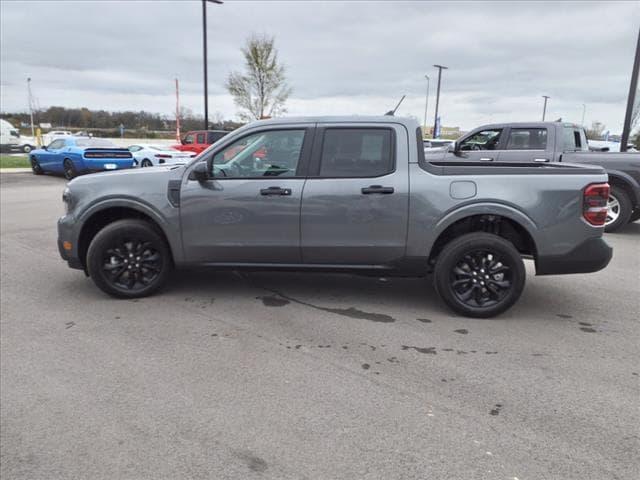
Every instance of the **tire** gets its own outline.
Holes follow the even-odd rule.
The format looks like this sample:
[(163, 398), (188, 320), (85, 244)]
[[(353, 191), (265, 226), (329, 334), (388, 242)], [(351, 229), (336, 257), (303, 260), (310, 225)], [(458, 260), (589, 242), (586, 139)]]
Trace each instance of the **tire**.
[(22, 149), (25, 154), (28, 154), (32, 151), (32, 147), (29, 145), (24, 145)]
[(78, 176), (78, 174), (73, 163), (70, 159), (66, 158), (63, 162), (63, 169), (64, 175), (67, 180), (71, 180), (77, 176)]
[(100, 289), (109, 295), (120, 298), (138, 298), (153, 294), (165, 284), (173, 267), (170, 251), (164, 238), (154, 227), (145, 221), (133, 219), (126, 219), (111, 223), (98, 232), (91, 242), (87, 253), (86, 264), (89, 275)]
[(42, 175), (44, 172), (42, 168), (35, 157), (31, 156), (30, 160), (32, 171), (34, 175)]
[(629, 220), (629, 223), (634, 222), (638, 220), (640, 220), (640, 207), (635, 210), (632, 213)]
[(140, 165), (141, 168), (153, 167), (153, 163), (148, 159), (143, 159)]
[(482, 232), (473, 232), (454, 239), (444, 247), (437, 260), (434, 273), (434, 282), (437, 293), (450, 308), (461, 315), (478, 318), (488, 318), (504, 312), (516, 302), (524, 289), (526, 272), (522, 258), (512, 243), (498, 236)]
[(607, 214), (607, 219), (605, 225), (605, 232), (613, 232), (617, 230), (628, 223), (632, 214), (632, 206), (628, 194), (620, 187), (613, 185), (610, 189), (610, 193), (608, 203), (609, 210)]

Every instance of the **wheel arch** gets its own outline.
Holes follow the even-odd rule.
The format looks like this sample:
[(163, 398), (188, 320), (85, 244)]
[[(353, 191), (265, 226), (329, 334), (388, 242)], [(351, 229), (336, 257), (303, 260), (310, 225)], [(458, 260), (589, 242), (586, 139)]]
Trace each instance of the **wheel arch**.
[(633, 209), (640, 205), (640, 186), (629, 176), (623, 172), (616, 172), (609, 172), (609, 184), (611, 187), (615, 186), (622, 189), (627, 195), (632, 204)]
[(119, 201), (99, 205), (84, 214), (81, 222), (82, 226), (78, 235), (78, 257), (86, 270), (86, 257), (89, 246), (92, 240), (98, 232), (106, 226), (116, 221), (126, 219), (139, 219), (148, 222), (165, 240), (170, 252), (172, 261), (175, 262), (176, 258), (176, 252), (180, 252), (173, 243), (167, 232), (165, 223), (159, 215), (152, 210), (134, 202), (127, 202)]
[(478, 204), (452, 212), (438, 223), (429, 255), (429, 264), (433, 265), (444, 246), (452, 240), (466, 233), (479, 232), (491, 233), (510, 241), (521, 254), (536, 259), (538, 254), (536, 235), (537, 227), (531, 219), (517, 210), (507, 206), (486, 204), (480, 205)]

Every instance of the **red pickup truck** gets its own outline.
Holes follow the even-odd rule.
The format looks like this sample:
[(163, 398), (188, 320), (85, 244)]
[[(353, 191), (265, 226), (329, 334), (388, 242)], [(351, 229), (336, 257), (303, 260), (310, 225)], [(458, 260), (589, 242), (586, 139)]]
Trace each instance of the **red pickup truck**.
[(173, 145), (171, 147), (177, 150), (193, 152), (199, 154), (211, 145), (230, 132), (222, 130), (202, 130), (200, 131), (189, 131), (182, 139), (181, 144)]

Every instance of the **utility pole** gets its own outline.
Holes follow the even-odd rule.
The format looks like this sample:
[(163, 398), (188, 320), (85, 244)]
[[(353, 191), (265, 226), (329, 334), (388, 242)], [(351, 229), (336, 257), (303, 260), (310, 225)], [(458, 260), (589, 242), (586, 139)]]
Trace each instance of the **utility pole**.
[(208, 80), (207, 57), (207, 13), (206, 6), (207, 2), (222, 4), (222, 0), (202, 0), (202, 10), (203, 32), (203, 59), (204, 81), (204, 129), (208, 131)]
[(176, 136), (177, 142), (181, 143), (180, 122), (180, 118), (179, 95), (179, 83), (178, 78), (175, 79), (176, 95)]
[(429, 94), (430, 78), (428, 75), (424, 75), (427, 81), (427, 87), (425, 103), (424, 121), (423, 125), (424, 125), (425, 130), (422, 134), (426, 135), (427, 120), (427, 114), (428, 106)]
[(35, 137), (35, 133), (33, 117), (33, 102), (31, 88), (31, 79), (29, 76), (27, 79), (28, 95), (28, 99), (30, 115), (30, 120), (32, 137), (36, 138)]
[(583, 108), (581, 124), (582, 127), (584, 128), (585, 115), (586, 111), (586, 104), (582, 104)]
[(441, 84), (441, 77), (443, 69), (448, 69), (448, 67), (440, 65), (432, 65), (438, 69), (438, 76), (437, 89), (436, 102), (434, 119), (434, 123), (433, 138), (437, 138), (436, 136), (438, 124), (438, 117), (439, 103)]
[(550, 97), (546, 95), (543, 95), (544, 101), (542, 119), (542, 121), (545, 121), (546, 113), (547, 101)]
[(620, 149), (621, 152), (626, 152), (630, 134), (631, 125), (631, 121), (638, 85), (638, 78), (640, 67), (640, 28), (639, 31), (634, 60), (628, 97), (623, 129)]

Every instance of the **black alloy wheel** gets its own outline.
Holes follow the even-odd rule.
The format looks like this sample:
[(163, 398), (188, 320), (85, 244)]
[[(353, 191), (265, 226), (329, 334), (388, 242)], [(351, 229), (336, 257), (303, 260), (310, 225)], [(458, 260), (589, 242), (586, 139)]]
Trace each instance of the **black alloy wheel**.
[(165, 282), (172, 267), (170, 252), (162, 235), (150, 224), (141, 220), (130, 219), (117, 221), (105, 227), (94, 237), (87, 254), (87, 263), (89, 274), (99, 288), (113, 296), (127, 298), (134, 298), (148, 295), (159, 289)]
[(43, 171), (36, 158), (37, 157), (32, 156), (30, 159), (30, 162), (33, 174), (38, 175), (42, 175)]
[(65, 159), (63, 163), (63, 167), (64, 175), (67, 180), (71, 180), (77, 176), (77, 172), (73, 163), (70, 159)]
[(505, 311), (515, 303), (523, 291), (526, 275), (523, 261), (519, 252), (509, 241), (499, 236), (482, 232), (475, 232), (463, 235), (447, 244), (439, 254), (434, 273), (434, 282), (437, 291), (448, 306), (458, 313), (466, 316), (484, 318), (494, 316)]

